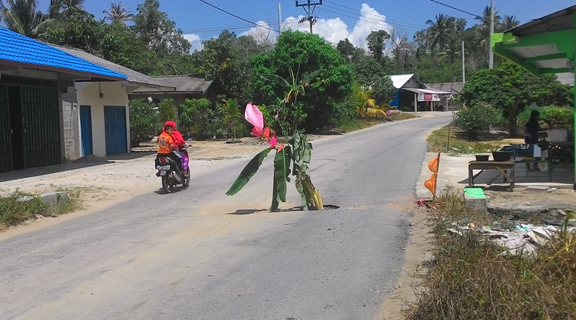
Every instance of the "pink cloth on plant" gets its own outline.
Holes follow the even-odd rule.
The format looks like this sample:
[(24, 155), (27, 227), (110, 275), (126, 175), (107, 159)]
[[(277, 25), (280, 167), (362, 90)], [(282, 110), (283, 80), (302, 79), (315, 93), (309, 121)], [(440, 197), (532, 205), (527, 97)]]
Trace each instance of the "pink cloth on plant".
[(271, 147), (275, 147), (278, 142), (277, 139), (276, 135), (275, 135), (270, 139), (269, 143)]
[(245, 119), (255, 127), (252, 129), (252, 133), (254, 136), (258, 136), (262, 135), (264, 128), (264, 121), (262, 113), (258, 108), (257, 106), (250, 103), (248, 103), (245, 110)]

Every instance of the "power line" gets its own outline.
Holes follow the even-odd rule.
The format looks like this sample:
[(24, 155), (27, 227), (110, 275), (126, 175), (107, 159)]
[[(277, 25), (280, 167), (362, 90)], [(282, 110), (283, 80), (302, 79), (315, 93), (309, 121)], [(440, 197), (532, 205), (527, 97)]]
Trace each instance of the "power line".
[(458, 11), (472, 16), (476, 18), (482, 19), (482, 17), (476, 14), (474, 14), (470, 12), (454, 7), (450, 5), (445, 4), (436, 0), (430, 0), (430, 1), (438, 4)]
[[(393, 28), (397, 28), (392, 24), (389, 24), (380, 20), (378, 20), (367, 18), (364, 17), (364, 20), (368, 21), (368, 22), (384, 26), (388, 26)], [(324, 11), (330, 12), (338, 15), (355, 19), (358, 18), (341, 12), (332, 11), (325, 8)], [(398, 24), (399, 27), (396, 29), (404, 29), (408, 30), (417, 31), (422, 30), (411, 27), (400, 25)]]
[(216, 9), (225, 13), (241, 20), (249, 23), (255, 26), (260, 27), (271, 30), (271, 31), (278, 32), (279, 34), (280, 31), (273, 29), (263, 25), (258, 24), (246, 19), (227, 11), (212, 4), (208, 3), (209, 2), (202, 0), (198, 0), (201, 2)]
[[(226, 30), (245, 29), (253, 27), (253, 25), (236, 25), (234, 26), (210, 27), (208, 28), (188, 29), (182, 31), (188, 33), (206, 33), (215, 31)], [(266, 23), (270, 26), (275, 26), (279, 23), (275, 22), (268, 22)], [(258, 25), (261, 26), (263, 25)]]
[[(423, 28), (428, 28), (424, 26), (398, 20), (389, 18), (390, 17), (386, 17), (386, 21), (389, 21), (397, 24), (401, 24), (405, 25), (412, 26), (422, 29)], [(353, 11), (353, 13), (357, 13), (359, 10), (354, 8), (337, 3), (330, 0), (329, 2), (336, 6), (344, 8)], [(379, 19), (382, 17), (378, 14), (368, 13), (361, 13), (361, 16), (372, 16), (376, 17)], [(330, 7), (332, 6), (325, 4), (326, 6)], [(342, 10), (344, 9), (336, 9), (338, 10)], [(331, 7), (335, 9), (337, 8)]]
[[(369, 22), (385, 25), (389, 25), (395, 28), (398, 26), (398, 29), (405, 29), (409, 30), (418, 31), (422, 29), (420, 25), (418, 28), (409, 25), (405, 25), (401, 23), (391, 22), (390, 23), (386, 22), (390, 19), (386, 19), (386, 21), (379, 20), (372, 18), (370, 18), (365, 15), (360, 14), (360, 17)], [(350, 16), (349, 14), (353, 14), (346, 11), (332, 7), (328, 7), (339, 11), (337, 12), (326, 9), (323, 10), (330, 12), (347, 17), (356, 19), (358, 18), (354, 16)], [(356, 13), (358, 12), (354, 12), (354, 14)]]

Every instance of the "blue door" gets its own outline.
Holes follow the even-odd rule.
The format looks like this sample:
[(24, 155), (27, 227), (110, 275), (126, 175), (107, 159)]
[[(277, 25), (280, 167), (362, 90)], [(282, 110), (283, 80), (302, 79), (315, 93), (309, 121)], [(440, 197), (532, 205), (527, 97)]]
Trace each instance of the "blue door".
[(82, 152), (81, 156), (85, 157), (93, 154), (92, 129), (91, 106), (82, 105), (80, 108), (80, 120), (82, 149), (81, 152)]
[(126, 116), (126, 108), (123, 106), (104, 106), (105, 124), (105, 132), (106, 152), (107, 156), (118, 154), (127, 153), (127, 139)]

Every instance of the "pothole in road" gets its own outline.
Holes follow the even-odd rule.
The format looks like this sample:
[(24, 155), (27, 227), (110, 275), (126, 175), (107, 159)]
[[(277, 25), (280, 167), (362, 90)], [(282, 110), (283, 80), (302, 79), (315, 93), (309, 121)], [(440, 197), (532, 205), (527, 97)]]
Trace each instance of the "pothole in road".
[(324, 210), (335, 210), (339, 208), (339, 206), (333, 205), (325, 205), (323, 206)]

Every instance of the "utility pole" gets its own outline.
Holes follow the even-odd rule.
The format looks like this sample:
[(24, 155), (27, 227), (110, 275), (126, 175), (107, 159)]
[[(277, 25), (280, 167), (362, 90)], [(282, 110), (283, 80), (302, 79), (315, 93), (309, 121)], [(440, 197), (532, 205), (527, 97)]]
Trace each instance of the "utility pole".
[(462, 41), (461, 58), (462, 56), (462, 77), (463, 87), (465, 84), (465, 50), (464, 41)]
[(315, 10), (318, 5), (322, 5), (322, 0), (319, 0), (319, 2), (314, 2), (314, 4), (311, 0), (307, 0), (307, 3), (305, 3), (299, 4), (299, 1), (295, 1), (296, 5), (296, 7), (303, 7), (305, 12), (306, 12), (307, 16), (301, 19), (299, 22), (302, 23), (305, 21), (308, 21), (310, 26), (310, 32), (312, 35), (313, 31), (313, 25), (316, 23), (317, 19), (314, 15)]
[(281, 5), (282, 4), (278, 3), (278, 21), (279, 27), (278, 25), (279, 34), (281, 34), (282, 30), (282, 25), (281, 21), (282, 23), (281, 10)]
[(493, 69), (493, 55), (491, 43), (491, 37), (494, 32), (495, 24), (495, 13), (494, 0), (491, 0), (491, 9), (490, 28), (490, 35), (488, 44), (489, 46), (489, 69)]

